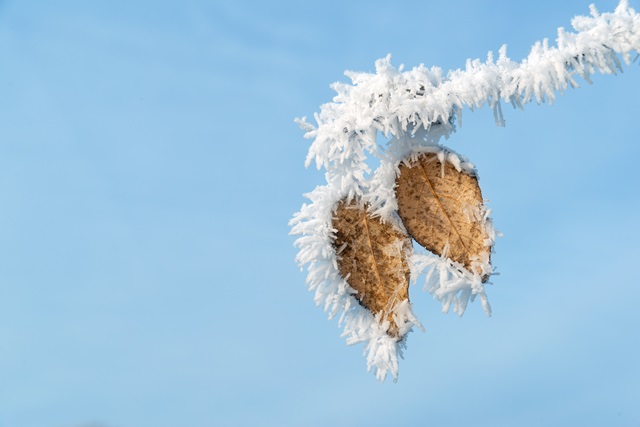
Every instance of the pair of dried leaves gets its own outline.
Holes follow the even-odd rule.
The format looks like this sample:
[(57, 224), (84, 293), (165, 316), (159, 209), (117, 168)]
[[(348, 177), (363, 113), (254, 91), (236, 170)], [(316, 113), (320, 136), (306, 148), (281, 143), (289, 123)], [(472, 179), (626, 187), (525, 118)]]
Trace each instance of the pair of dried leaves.
[[(457, 169), (445, 160), (440, 161), (436, 153), (424, 153), (415, 160), (400, 166), (400, 172), (396, 180), (396, 195), (398, 203), (398, 214), (409, 234), (371, 216), (366, 207), (356, 200), (349, 202), (342, 200), (336, 206), (332, 224), (337, 233), (334, 242), (340, 273), (356, 292), (355, 296), (361, 304), (375, 315), (381, 314), (381, 322), (389, 321), (388, 335), (400, 339), (399, 327), (394, 317), (394, 307), (408, 299), (408, 289), (410, 278), (408, 259), (412, 249), (411, 237), (428, 250), (440, 256), (446, 251), (446, 257), (478, 275), (483, 273), (473, 261), (490, 256), (491, 247), (485, 245), (487, 230), (484, 222), (476, 215), (470, 215), (469, 211), (478, 210), (484, 205), (477, 177)], [(485, 274), (483, 282), (489, 278)]]

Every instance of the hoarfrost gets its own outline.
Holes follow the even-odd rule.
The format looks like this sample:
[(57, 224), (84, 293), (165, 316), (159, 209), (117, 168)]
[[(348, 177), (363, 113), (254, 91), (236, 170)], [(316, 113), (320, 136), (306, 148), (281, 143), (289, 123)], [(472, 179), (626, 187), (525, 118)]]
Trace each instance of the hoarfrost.
[[(593, 73), (615, 74), (638, 57), (640, 49), (640, 15), (623, 0), (612, 13), (600, 13), (591, 5), (589, 16), (577, 16), (571, 22), (574, 33), (559, 27), (555, 47), (546, 39), (533, 45), (528, 56), (520, 62), (514, 62), (507, 55), (506, 44), (499, 49), (497, 60), (490, 51), (486, 60), (468, 59), (464, 68), (443, 72), (441, 68), (421, 65), (407, 71), (392, 66), (390, 55), (375, 62), (376, 73), (345, 72), (351, 83), (335, 83), (331, 86), (337, 93), (332, 102), (323, 105), (314, 116), (315, 126), (304, 117), (295, 120), (305, 132), (305, 138), (312, 140), (305, 165), (326, 169), (327, 185), (318, 187), (307, 195), (312, 203), (303, 205), (290, 222), (292, 234), (297, 235), (298, 263), (308, 268), (307, 283), (317, 305), (322, 305), (331, 319), (339, 313), (347, 343), (364, 342), (368, 369), (375, 368), (376, 377), (383, 381), (388, 374), (398, 378), (398, 359), (405, 344), (386, 334), (387, 321), (377, 318), (357, 303), (352, 289), (338, 271), (331, 221), (332, 210), (340, 199), (360, 198), (369, 205), (370, 213), (400, 230), (405, 230), (397, 215), (397, 202), (394, 189), (400, 163), (415, 159), (422, 152), (436, 153), (442, 164), (449, 162), (459, 171), (475, 174), (474, 166), (462, 156), (439, 144), (454, 133), (464, 108), (474, 110), (486, 105), (493, 110), (496, 124), (505, 126), (502, 102), (520, 109), (531, 102), (552, 104), (557, 96), (569, 88), (578, 88), (580, 79), (590, 83)], [(486, 313), (491, 313), (481, 276), (492, 273), (488, 259), (475, 259), (474, 274), (449, 259), (431, 254), (413, 253), (410, 258), (412, 279), (425, 274), (425, 289), (442, 303), (443, 310), (463, 314), (469, 302), (478, 297)], [(404, 333), (419, 324), (408, 303), (396, 307), (394, 312)], [(489, 232), (486, 245), (492, 245), (496, 235), (488, 211), (469, 207), (468, 214), (483, 220)], [(379, 158), (380, 166), (371, 175), (367, 160), (370, 155)], [(390, 140), (385, 147), (376, 143), (379, 134)]]

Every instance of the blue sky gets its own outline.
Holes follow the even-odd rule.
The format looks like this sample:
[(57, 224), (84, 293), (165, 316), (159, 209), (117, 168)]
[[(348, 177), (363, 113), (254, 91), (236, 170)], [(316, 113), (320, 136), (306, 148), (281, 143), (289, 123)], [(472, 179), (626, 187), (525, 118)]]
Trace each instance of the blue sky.
[[(463, 125), (446, 144), (469, 157), (478, 167), (484, 196), (491, 201), (496, 225), (503, 233), (493, 259), (500, 272), (487, 292), (495, 315), (488, 319), (474, 302), (463, 317), (441, 314), (437, 302), (415, 285), (409, 293), (426, 332), (411, 333), (397, 384), (377, 382), (366, 370), (361, 347), (346, 347), (335, 321), (328, 321), (304, 287), (305, 274), (298, 269), (287, 222), (304, 201), (302, 194), (323, 183), (323, 173), (303, 168), (308, 143), (292, 119), (314, 113), (334, 96), (328, 84), (345, 80), (344, 69), (373, 71), (375, 60), (391, 52), (393, 64), (463, 67), (466, 58), (482, 57), (506, 43), (513, 60), (524, 58), (533, 42), (556, 34), (574, 15), (588, 13), (588, 2), (426, 1), (369, 2), (213, 1), (153, 2), (3, 1), (0, 9), (0, 427), (339, 426), (353, 425), (522, 426), (630, 426), (639, 424), (640, 368), (637, 260), (640, 256), (638, 141), (637, 121), (640, 95), (640, 66), (636, 63), (617, 76), (596, 76), (594, 85), (568, 91), (553, 107), (531, 105), (523, 112), (505, 108), (506, 128), (495, 127), (491, 111), (464, 112)], [(616, 1), (598, 1), (601, 11), (613, 10)]]

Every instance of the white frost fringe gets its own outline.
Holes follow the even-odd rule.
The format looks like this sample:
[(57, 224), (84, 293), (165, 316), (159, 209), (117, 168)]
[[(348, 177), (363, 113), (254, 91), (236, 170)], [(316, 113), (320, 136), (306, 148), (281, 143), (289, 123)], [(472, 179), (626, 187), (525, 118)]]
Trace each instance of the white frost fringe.
[(375, 368), (376, 377), (383, 382), (389, 372), (396, 381), (398, 374), (398, 356), (402, 357), (402, 350), (405, 345), (406, 335), (414, 325), (423, 328), (411, 310), (410, 304), (406, 301), (396, 306), (393, 310), (396, 322), (399, 327), (399, 335), (405, 337), (399, 341), (386, 333), (390, 321), (381, 319), (381, 315), (375, 316), (360, 305), (353, 295), (355, 291), (340, 274), (338, 267), (336, 253), (332, 245), (335, 236), (332, 227), (332, 219), (333, 209), (339, 200), (343, 200), (343, 195), (327, 186), (320, 186), (306, 196), (313, 202), (309, 205), (304, 204), (300, 212), (296, 213), (290, 223), (292, 227), (292, 234), (303, 235), (295, 241), (299, 249), (296, 259), (300, 265), (308, 265), (307, 283), (309, 290), (315, 292), (314, 298), (317, 305), (322, 305), (329, 314), (330, 319), (341, 313), (339, 324), (345, 326), (342, 336), (346, 338), (347, 344), (365, 343), (365, 355), (367, 359), (368, 370)]
[[(640, 51), (640, 15), (623, 0), (613, 12), (601, 14), (591, 5), (590, 16), (579, 16), (571, 20), (575, 33), (558, 30), (557, 47), (549, 46), (548, 39), (535, 43), (528, 57), (519, 63), (507, 58), (506, 45), (500, 49), (497, 62), (490, 51), (486, 61), (468, 59), (465, 69), (452, 70), (445, 74), (440, 68), (421, 65), (408, 71), (391, 66), (390, 56), (376, 61), (376, 73), (345, 72), (353, 84), (335, 83), (331, 86), (337, 93), (332, 102), (322, 105), (320, 113), (315, 115), (316, 127), (303, 118), (295, 120), (306, 131), (305, 138), (313, 139), (305, 164), (326, 168), (327, 186), (317, 188), (307, 196), (313, 203), (304, 205), (291, 221), (291, 234), (302, 236), (295, 241), (299, 249), (297, 261), (308, 268), (307, 283), (318, 305), (322, 304), (331, 318), (342, 311), (340, 319), (348, 343), (364, 342), (369, 370), (375, 367), (377, 378), (384, 380), (388, 372), (397, 379), (398, 359), (405, 341), (397, 342), (385, 333), (387, 325), (380, 325), (371, 314), (360, 306), (352, 295), (354, 291), (340, 275), (332, 245), (331, 212), (336, 203), (343, 198), (358, 197), (370, 205), (370, 212), (400, 229), (404, 229), (398, 218), (394, 188), (400, 162), (424, 152), (436, 152), (441, 162), (448, 161), (459, 170), (475, 174), (474, 166), (461, 156), (439, 145), (439, 141), (454, 132), (463, 108), (475, 109), (487, 105), (493, 109), (496, 123), (504, 125), (501, 101), (519, 108), (532, 101), (553, 103), (557, 93), (561, 94), (569, 87), (578, 87), (577, 76), (590, 83), (593, 73), (615, 74)], [(454, 312), (462, 314), (470, 300), (478, 295), (488, 315), (490, 309), (479, 274), (473, 275), (451, 261), (434, 255), (413, 254), (411, 258), (412, 278), (427, 273), (426, 289), (443, 304), (444, 312), (453, 305)], [(408, 304), (396, 313), (407, 331), (419, 324)], [(369, 154), (380, 158), (380, 167), (372, 174), (367, 162)], [(491, 232), (490, 241), (495, 237), (487, 211), (470, 213), (484, 219)], [(484, 273), (489, 273), (489, 260), (476, 260)], [(390, 140), (384, 147), (377, 142), (380, 133)]]

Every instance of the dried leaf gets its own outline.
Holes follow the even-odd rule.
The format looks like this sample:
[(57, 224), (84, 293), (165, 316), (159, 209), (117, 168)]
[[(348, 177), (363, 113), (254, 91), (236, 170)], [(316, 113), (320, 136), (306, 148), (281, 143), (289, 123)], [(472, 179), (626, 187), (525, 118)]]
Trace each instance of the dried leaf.
[(394, 318), (394, 310), (402, 301), (408, 301), (408, 287), (410, 279), (410, 272), (407, 261), (407, 251), (411, 250), (411, 240), (408, 235), (395, 229), (391, 224), (381, 222), (379, 218), (372, 218), (365, 207), (353, 201), (348, 205), (344, 200), (338, 203), (334, 215), (332, 225), (337, 233), (333, 244), (337, 254), (339, 270), (342, 275), (356, 292), (355, 297), (361, 304), (375, 315), (382, 313), (381, 319), (389, 320), (390, 324), (387, 334), (399, 338), (399, 330)]
[(446, 160), (442, 164), (436, 153), (425, 153), (407, 164), (401, 164), (399, 176), (396, 181), (396, 195), (398, 203), (398, 213), (410, 235), (421, 245), (435, 254), (446, 257), (461, 264), (467, 269), (483, 276), (483, 281), (488, 280), (489, 275), (478, 267), (485, 259), (488, 263), (491, 250), (485, 221), (483, 200), (477, 177), (458, 169)]

